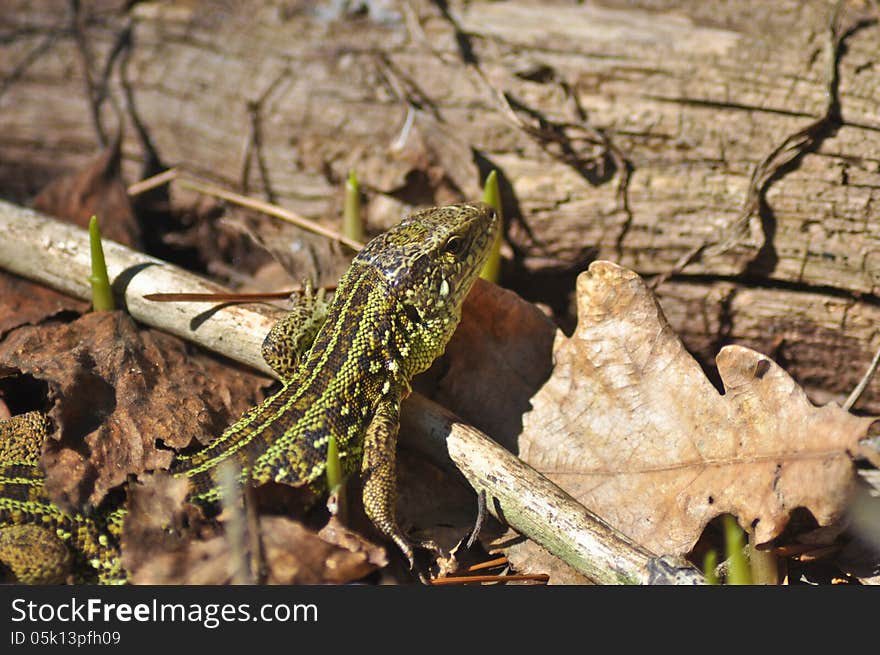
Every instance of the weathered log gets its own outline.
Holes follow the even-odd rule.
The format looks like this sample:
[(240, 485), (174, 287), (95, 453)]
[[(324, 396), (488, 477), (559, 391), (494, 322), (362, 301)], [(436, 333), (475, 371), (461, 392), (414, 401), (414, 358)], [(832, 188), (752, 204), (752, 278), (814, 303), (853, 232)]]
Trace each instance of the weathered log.
[[(148, 157), (133, 125), (140, 124), (162, 160), (227, 186), (276, 200), (310, 218), (336, 215), (345, 173), (354, 167), (367, 190), (370, 227), (376, 231), (399, 218), (402, 203), (438, 203), (478, 194), (479, 172), (495, 166), (500, 172), (509, 222), (507, 280), (537, 300), (548, 285), (529, 281), (559, 275), (554, 309), (564, 310), (566, 291), (591, 257), (609, 258), (644, 274), (661, 274), (699, 245), (727, 240), (749, 198), (751, 172), (787, 138), (825, 115), (832, 86), (840, 107), (800, 155), (768, 180), (743, 232), (726, 252), (709, 250), (658, 291), (669, 319), (709, 369), (718, 344), (737, 341), (775, 355), (806, 388), (843, 398), (859, 378), (880, 342), (877, 331), (880, 237), (872, 219), (880, 191), (880, 67), (880, 27), (845, 12), (837, 20), (846, 45), (828, 67), (832, 6), (819, 0), (796, 3), (655, 2), (549, 3), (530, 0), (454, 2), (363, 3), (365, 14), (332, 13), (346, 3), (248, 2), (130, 3), (82, 1), (78, 18), (63, 14), (57, 2), (4, 2), (0, 19), (0, 189), (21, 200), (52, 175), (75, 167), (96, 149), (96, 116), (106, 139), (118, 120), (109, 102), (97, 103), (104, 88), (125, 116), (124, 153), (132, 182)], [(872, 385), (859, 407), (880, 412), (880, 386)]]

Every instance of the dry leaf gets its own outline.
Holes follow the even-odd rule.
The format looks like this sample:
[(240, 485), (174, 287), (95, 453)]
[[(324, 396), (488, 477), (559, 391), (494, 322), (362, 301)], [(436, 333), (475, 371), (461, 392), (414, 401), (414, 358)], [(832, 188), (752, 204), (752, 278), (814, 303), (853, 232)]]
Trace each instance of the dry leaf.
[(4, 272), (0, 270), (0, 339), (8, 332), (23, 325), (36, 325), (46, 319), (57, 315), (65, 311), (73, 311), (81, 313), (88, 309), (88, 303), (75, 299), (43, 286)]
[(102, 236), (134, 248), (140, 247), (141, 232), (127, 193), (127, 189), (121, 177), (121, 134), (100, 154), (78, 171), (64, 175), (52, 181), (38, 194), (33, 203), (34, 209), (87, 229), (91, 215), (96, 215), (101, 228)]
[(355, 531), (340, 522), (337, 516), (333, 515), (324, 527), (319, 530), (317, 534), (326, 542), (340, 547), (352, 552), (362, 552), (369, 563), (378, 569), (388, 565), (387, 553), (385, 548), (370, 541), (362, 536), (360, 532)]
[[(469, 535), (475, 523), (477, 515), (477, 500), (473, 490), (458, 478), (434, 465), (423, 456), (409, 452), (400, 452), (398, 456), (398, 473), (397, 486), (398, 494), (396, 514), (398, 521), (405, 533), (415, 540), (429, 540), (435, 542), (445, 553), (449, 553), (461, 540)], [(351, 523), (355, 529), (362, 529), (353, 519)], [(368, 525), (364, 525), (365, 530), (374, 531)]]
[(48, 383), (55, 405), (50, 413), (57, 430), (44, 449), (42, 464), (47, 476), (47, 488), (57, 503), (80, 508), (87, 501), (96, 506), (109, 489), (123, 482), (129, 474), (168, 467), (172, 452), (158, 445), (183, 448), (195, 441), (205, 443), (218, 434), (245, 409), (259, 400), (258, 388), (266, 382), (263, 376), (226, 367), (209, 357), (191, 351), (181, 340), (158, 331), (137, 329), (130, 317), (121, 312), (90, 313), (71, 323), (18, 328), (0, 344), (0, 365), (16, 369)]
[(186, 526), (198, 525), (200, 516), (197, 508), (184, 503), (189, 488), (186, 480), (173, 478), (163, 471), (153, 474), (144, 474), (127, 486), (126, 507), (127, 511), (120, 540), (122, 563), (131, 580), (136, 583), (143, 579), (152, 580), (151, 574), (147, 573), (153, 559), (160, 553), (170, 556), (186, 548), (187, 539), (196, 531)]
[(689, 551), (710, 519), (726, 512), (736, 515), (745, 528), (753, 525), (758, 543), (768, 542), (780, 533), (795, 508), (806, 507), (823, 526), (842, 517), (854, 478), (853, 457), (874, 418), (855, 417), (832, 404), (815, 408), (795, 381), (768, 357), (739, 346), (723, 347), (716, 360), (726, 390), (723, 395), (716, 390), (667, 323), (655, 299), (637, 274), (607, 262), (596, 262), (577, 281), (579, 327), (570, 339), (559, 333), (554, 349), (556, 363), (552, 376), (532, 400), (534, 409), (524, 417), (519, 455), (615, 527), (658, 554), (679, 554)]
[[(230, 584), (235, 566), (228, 537), (219, 530), (209, 529), (197, 509), (185, 502), (187, 482), (164, 475), (146, 477), (145, 483), (129, 487), (129, 514), (125, 521), (122, 539), (123, 564), (133, 584)], [(385, 563), (383, 555), (370, 543), (332, 529), (329, 539), (315, 533), (296, 521), (276, 516), (260, 517), (260, 555), (268, 584), (300, 584), (345, 583), (364, 577)], [(340, 546), (332, 541), (344, 542)]]
[(299, 523), (282, 517), (265, 517), (260, 520), (261, 537), (270, 584), (313, 584), (326, 583), (341, 584), (362, 578), (376, 569), (375, 556), (370, 547), (353, 551), (326, 541)]

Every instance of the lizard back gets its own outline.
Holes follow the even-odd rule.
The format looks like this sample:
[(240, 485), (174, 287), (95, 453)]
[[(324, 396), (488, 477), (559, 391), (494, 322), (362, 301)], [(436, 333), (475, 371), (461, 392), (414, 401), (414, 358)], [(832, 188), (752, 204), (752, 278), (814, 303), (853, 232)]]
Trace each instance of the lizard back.
[(190, 478), (194, 499), (205, 501), (218, 500), (213, 474), (219, 463), (233, 456), (243, 469), (251, 471), (250, 479), (257, 483), (272, 481), (293, 485), (320, 483), (325, 466), (330, 434), (336, 437), (344, 472), (356, 471), (362, 450), (359, 438), (371, 420), (383, 388), (400, 385), (403, 368), (393, 365), (378, 366), (375, 362), (401, 361), (392, 318), (393, 301), (371, 267), (353, 266), (341, 280), (326, 320), (292, 378), (284, 382), (281, 389), (261, 404), (249, 410), (208, 446), (191, 457), (178, 457), (172, 467), (173, 474)]
[(410, 215), (393, 228), (371, 240), (357, 256), (339, 284), (323, 324), (295, 372), (272, 397), (248, 411), (211, 444), (193, 456), (178, 456), (172, 467), (173, 474), (190, 478), (193, 500), (216, 501), (220, 493), (213, 476), (219, 463), (234, 456), (243, 471), (242, 478), (258, 484), (272, 481), (295, 486), (309, 484), (321, 491), (330, 435), (336, 439), (344, 473), (356, 472), (361, 463), (365, 430), (373, 420), (376, 408), (384, 398), (399, 398), (408, 391), (410, 378), (427, 368), (444, 349), (460, 318), (460, 304), (476, 277), (498, 228), (494, 213), (487, 205), (477, 203), (427, 209)]

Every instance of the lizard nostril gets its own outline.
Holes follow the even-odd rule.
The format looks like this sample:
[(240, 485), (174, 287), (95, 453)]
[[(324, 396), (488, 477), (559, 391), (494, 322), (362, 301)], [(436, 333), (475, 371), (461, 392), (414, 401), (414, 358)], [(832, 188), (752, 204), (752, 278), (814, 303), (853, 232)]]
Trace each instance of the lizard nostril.
[(415, 306), (409, 303), (404, 303), (403, 306), (404, 312), (409, 321), (415, 324), (422, 324), (422, 318)]

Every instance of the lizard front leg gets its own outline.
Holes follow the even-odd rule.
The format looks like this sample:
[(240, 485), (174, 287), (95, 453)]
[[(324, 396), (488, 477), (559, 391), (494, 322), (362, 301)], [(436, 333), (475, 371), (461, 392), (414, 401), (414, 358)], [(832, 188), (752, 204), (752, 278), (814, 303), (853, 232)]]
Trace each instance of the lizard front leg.
[(396, 445), (399, 426), (400, 402), (398, 398), (385, 397), (380, 401), (373, 418), (366, 431), (363, 452), (362, 468), (363, 489), (362, 496), (365, 512), (375, 527), (397, 545), (407, 559), (412, 569), (414, 563), (413, 548), (398, 527), (395, 516), (396, 486)]
[[(385, 396), (380, 402), (365, 435), (364, 452), (361, 469), (363, 481), (363, 504), (367, 516), (378, 530), (395, 543), (407, 560), (411, 570), (415, 569), (413, 546), (400, 529), (395, 518), (396, 484), (396, 446), (399, 427), (400, 401), (398, 397)], [(437, 551), (437, 547), (431, 542), (420, 542), (416, 545)]]
[(279, 376), (282, 381), (289, 381), (296, 372), (299, 361), (311, 346), (318, 331), (326, 320), (329, 307), (323, 287), (315, 291), (311, 283), (307, 281), (304, 285), (303, 291), (297, 294), (298, 297), (289, 314), (274, 325), (263, 342), (261, 352), (265, 361)]

